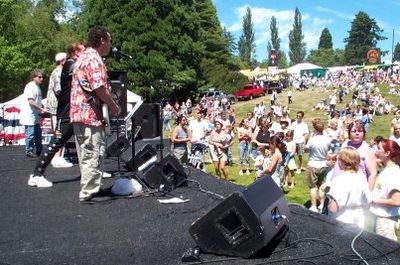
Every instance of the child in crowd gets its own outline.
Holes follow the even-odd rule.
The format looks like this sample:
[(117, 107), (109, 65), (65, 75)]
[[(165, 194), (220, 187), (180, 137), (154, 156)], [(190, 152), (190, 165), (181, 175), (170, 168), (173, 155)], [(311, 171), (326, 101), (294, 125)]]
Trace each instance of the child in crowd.
[(378, 150), (378, 146), (380, 142), (383, 138), (382, 136), (377, 136), (370, 139), (370, 147), (373, 151), (375, 154)]
[(357, 225), (358, 227), (363, 228), (364, 226), (364, 218), (363, 205), (368, 203), (369, 197), (369, 190), (367, 181), (365, 177), (357, 172), (358, 170), (360, 162), (360, 156), (356, 149), (352, 147), (343, 147), (338, 155), (339, 168), (344, 171), (333, 179), (330, 184), (330, 190), (328, 196), (329, 200), (329, 204), (328, 208), (331, 215), (334, 218), (345, 223)]
[(266, 148), (263, 146), (259, 146), (257, 149), (257, 156), (254, 160), (254, 164), (255, 174), (256, 179), (260, 178), (263, 172), (264, 160), (268, 158), (264, 157), (266, 156)]
[(326, 171), (325, 175), (326, 174), (324, 183), (321, 185), (319, 190), (320, 204), (318, 207), (320, 213), (326, 213), (327, 211), (328, 210), (324, 210), (326, 193), (327, 193), (330, 188), (330, 187), (332, 180), (333, 173), (332, 169), (333, 169), (336, 163), (337, 158), (337, 154), (331, 152), (327, 154), (326, 161), (326, 166), (327, 164)]
[[(295, 171), (297, 168), (296, 162), (295, 161), (294, 156), (296, 152), (296, 145), (294, 141), (293, 140), (293, 131), (288, 131), (285, 138), (286, 144), (287, 153), (285, 164), (285, 172), (284, 187), (285, 187), (289, 186), (290, 188), (294, 188), (295, 186)], [(290, 186), (289, 185), (289, 177), (290, 179)]]

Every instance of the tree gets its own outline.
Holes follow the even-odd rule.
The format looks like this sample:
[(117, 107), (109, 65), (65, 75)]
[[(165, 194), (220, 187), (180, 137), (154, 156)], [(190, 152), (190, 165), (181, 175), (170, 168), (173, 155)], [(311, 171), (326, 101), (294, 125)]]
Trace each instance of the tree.
[(318, 49), (332, 49), (333, 45), (332, 41), (332, 37), (328, 29), (326, 28), (324, 28), (321, 34), (319, 42)]
[(326, 49), (322, 48), (315, 50), (311, 50), (308, 56), (307, 57), (306, 61), (320, 66), (325, 67), (339, 66), (343, 65), (344, 57), (343, 58), (344, 50), (338, 49), (335, 50), (331, 49)]
[[(2, 15), (0, 18), (0, 29), (2, 32), (2, 37), (0, 41), (0, 80), (2, 80), (0, 87), (0, 96), (1, 100), (6, 100), (21, 93), (21, 87), (23, 87), (31, 70), (38, 67), (44, 71), (45, 76), (49, 75), (54, 66), (54, 55), (60, 51), (64, 51), (68, 43), (75, 35), (63, 24), (56, 19), (63, 11), (63, 1), (59, 0), (55, 1), (46, 0), (36, 1), (23, 0), (17, 1), (5, 0), (0, 2), (0, 11)], [(47, 88), (47, 78), (45, 78), (42, 88)]]
[[(349, 32), (349, 36), (343, 41), (346, 43), (344, 56), (345, 58), (345, 63), (352, 65), (358, 64), (362, 64), (366, 62), (366, 55), (369, 49), (376, 48), (377, 42), (383, 40), (388, 39), (380, 34), (383, 32), (377, 24), (375, 20), (371, 18), (364, 12), (360, 11), (355, 17), (351, 24), (351, 29)], [(388, 52), (387, 51), (383, 51), (382, 55)]]
[(395, 47), (393, 57), (393, 61), (397, 61), (400, 60), (400, 43), (397, 43)]
[[(223, 31), (216, 15), (216, 10), (211, 1), (178, 0), (174, 1), (158, 0), (147, 1), (139, 0), (121, 1), (117, 3), (113, 0), (98, 1), (94, 0), (85, 0), (80, 21), (80, 28), (87, 32), (90, 27), (97, 24), (103, 25), (112, 32), (114, 45), (130, 54), (135, 55), (132, 60), (127, 61), (112, 59), (108, 62), (109, 69), (128, 69), (128, 77), (134, 84), (133, 90), (148, 100), (156, 100), (161, 97), (175, 100), (186, 97), (194, 97), (198, 88), (206, 86), (218, 79), (212, 77), (208, 68), (226, 69), (220, 73), (228, 74), (237, 67), (229, 52), (229, 41), (223, 37)], [(224, 90), (231, 86), (230, 82), (222, 84), (221, 82), (217, 84)], [(145, 78), (139, 72), (144, 73)]]
[(253, 27), (251, 11), (249, 7), (247, 7), (245, 16), (243, 18), (242, 26), (243, 32), (239, 39), (238, 44), (239, 56), (244, 63), (245, 63), (247, 67), (251, 67), (253, 62), (253, 57), (255, 53), (255, 46), (254, 42), (255, 40)]
[(267, 56), (270, 54), (271, 50), (275, 50), (278, 53), (280, 50), (280, 41), (281, 41), (279, 37), (278, 30), (277, 26), (276, 19), (273, 15), (271, 18), (270, 26), (270, 30), (271, 40), (267, 45), (267, 52), (268, 52)]
[(224, 26), (223, 33), (223, 37), (228, 41), (229, 45), (229, 50), (232, 55), (236, 54), (238, 51), (237, 42), (236, 44), (235, 39), (231, 32), (229, 32)]
[(280, 44), (281, 40), (279, 37), (278, 29), (276, 20), (275, 16), (271, 16), (270, 28), (271, 40), (267, 45), (267, 53), (268, 51), (267, 57), (270, 54), (271, 50), (275, 50), (277, 54), (278, 58), (278, 68), (287, 68), (287, 60), (285, 54), (280, 48)]
[(298, 8), (296, 7), (295, 11), (293, 27), (289, 34), (289, 55), (290, 61), (292, 65), (303, 62), (306, 54), (306, 45), (303, 41), (304, 37), (302, 34), (302, 24), (301, 19), (302, 17), (300, 12)]

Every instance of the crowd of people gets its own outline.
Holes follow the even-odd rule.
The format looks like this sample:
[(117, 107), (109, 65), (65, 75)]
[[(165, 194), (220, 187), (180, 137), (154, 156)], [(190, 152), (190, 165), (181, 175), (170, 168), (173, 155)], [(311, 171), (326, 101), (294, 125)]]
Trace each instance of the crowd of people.
[[(195, 151), (201, 162), (208, 159), (213, 165), (217, 176), (226, 181), (231, 180), (229, 171), (234, 162), (238, 164), (238, 175), (252, 175), (255, 179), (269, 177), (281, 188), (296, 188), (296, 175), (304, 171), (304, 182), (310, 190), (310, 211), (326, 213), (340, 221), (364, 227), (366, 210), (376, 216), (375, 228), (377, 233), (393, 240), (397, 240), (395, 231), (400, 210), (400, 107), (393, 104), (380, 93), (377, 82), (389, 84), (391, 94), (398, 95), (399, 73), (388, 70), (357, 71), (350, 69), (327, 74), (324, 78), (307, 74), (300, 78), (291, 78), (292, 88), (288, 89), (287, 104), (282, 104), (285, 100), (274, 91), (271, 96), (271, 106), (266, 106), (262, 100), (242, 118), (237, 117), (235, 106), (226, 98), (208, 98), (204, 95), (198, 102), (192, 103), (191, 99), (173, 104), (167, 102), (163, 108), (163, 131), (170, 131), (173, 154), (183, 163), (190, 163)], [(107, 55), (111, 48), (111, 34), (105, 28), (96, 26), (89, 31), (87, 46), (80, 43), (72, 43), (67, 52), (56, 55), (56, 67), (51, 76), (47, 107), (42, 106), (40, 86), (44, 78), (41, 70), (34, 70), (24, 92), (27, 101), (22, 111), (21, 123), (25, 126), (26, 141), (25, 152), (27, 157), (39, 157), (33, 173), (29, 176), (28, 185), (36, 187), (51, 187), (52, 183), (44, 177), (44, 172), (53, 159), (54, 167), (73, 166), (64, 159), (61, 150), (70, 137), (75, 137), (81, 175), (80, 202), (90, 201), (100, 193), (101, 179), (106, 176), (98, 168), (104, 153), (105, 129), (102, 117), (98, 110), (102, 103), (107, 104), (113, 115), (118, 115), (120, 108), (111, 97), (107, 80), (106, 67), (101, 57)], [(313, 118), (311, 131), (304, 119), (305, 113), (301, 110), (297, 111), (294, 118), (289, 106), (296, 100), (294, 92), (295, 88), (322, 90), (327, 97), (319, 101), (312, 110), (325, 110), (321, 118)], [(376, 135), (370, 142), (366, 142), (366, 135), (370, 125), (378, 115), (395, 115), (388, 127), (391, 136), (387, 139)], [(39, 116), (47, 114), (52, 117), (52, 124), (55, 134), (46, 151), (42, 152)], [(238, 158), (232, 156), (234, 141), (238, 141)], [(337, 102), (345, 104), (343, 109), (337, 109)], [(203, 163), (196, 163), (197, 167), (205, 169)], [(304, 157), (306, 151), (308, 155), (307, 166)], [(351, 98), (347, 105), (345, 99)], [(176, 124), (171, 127), (172, 120)]]
[[(370, 212), (376, 216), (376, 232), (391, 239), (396, 240), (395, 230), (400, 208), (400, 109), (382, 96), (376, 84), (380, 82), (395, 84), (398, 79), (397, 73), (391, 75), (389, 71), (378, 70), (361, 72), (352, 70), (330, 74), (325, 78), (311, 78), (306, 76), (304, 83), (311, 82), (313, 89), (324, 91), (327, 96), (323, 106), (312, 110), (323, 109), (325, 113), (319, 118), (313, 119), (311, 131), (304, 119), (305, 112), (298, 110), (293, 120), (290, 116), (290, 104), (295, 100), (293, 90), (288, 93), (287, 105), (282, 104), (283, 98), (272, 101), (270, 107), (265, 106), (263, 102), (256, 104), (253, 110), (248, 112), (245, 118), (237, 120), (235, 106), (224, 105), (217, 99), (203, 97), (198, 104), (186, 104), (182, 111), (178, 103), (171, 107), (168, 103), (163, 110), (168, 113), (168, 118), (184, 116), (186, 123), (177, 123), (171, 138), (173, 146), (180, 146), (182, 142), (175, 137), (177, 131), (187, 128), (182, 141), (185, 141), (185, 159), (179, 156), (182, 162), (188, 162), (187, 157), (191, 155), (190, 144), (201, 144), (208, 146), (209, 152), (204, 154), (206, 159), (210, 159), (213, 163), (216, 175), (222, 179), (229, 180), (229, 167), (232, 163), (232, 139), (237, 138), (238, 157), (234, 160), (238, 167), (238, 175), (253, 175), (255, 179), (263, 177), (271, 177), (279, 187), (296, 188), (296, 175), (304, 171), (304, 182), (310, 191), (310, 211), (325, 213), (341, 221), (363, 227), (365, 222), (364, 215), (369, 207)], [(366, 134), (376, 115), (395, 115), (388, 129), (391, 135), (389, 140), (377, 135), (370, 142), (366, 142)], [(343, 110), (337, 108), (338, 102), (346, 105)], [(309, 154), (306, 166), (304, 158), (305, 151)], [(164, 129), (168, 130), (169, 121), (164, 123)], [(344, 98), (349, 100), (347, 105)]]

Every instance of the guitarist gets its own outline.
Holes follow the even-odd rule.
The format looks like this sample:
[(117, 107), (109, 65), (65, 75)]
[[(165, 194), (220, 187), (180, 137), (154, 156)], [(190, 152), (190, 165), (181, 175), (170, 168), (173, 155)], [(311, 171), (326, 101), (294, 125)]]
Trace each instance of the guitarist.
[(121, 111), (119, 107), (112, 98), (107, 80), (107, 72), (105, 64), (103, 63), (102, 56), (108, 56), (111, 50), (111, 33), (103, 27), (96, 26), (89, 30), (88, 39), (88, 46), (75, 63), (72, 78), (70, 116), (73, 126), (81, 174), (81, 188), (78, 199), (82, 202), (89, 201), (99, 193), (101, 182), (101, 173), (98, 168), (102, 149), (105, 150), (105, 129), (102, 117), (95, 114), (98, 112), (95, 105), (99, 105), (99, 103), (107, 104), (111, 113), (117, 116)]

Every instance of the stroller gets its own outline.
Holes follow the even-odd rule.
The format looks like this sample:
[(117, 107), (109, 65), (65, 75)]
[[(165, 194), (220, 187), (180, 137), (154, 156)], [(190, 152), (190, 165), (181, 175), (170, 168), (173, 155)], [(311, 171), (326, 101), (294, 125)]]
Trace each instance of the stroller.
[(197, 142), (192, 144), (192, 145), (188, 158), (188, 164), (198, 169), (204, 170), (204, 155), (208, 146), (207, 147), (207, 142), (204, 140)]

